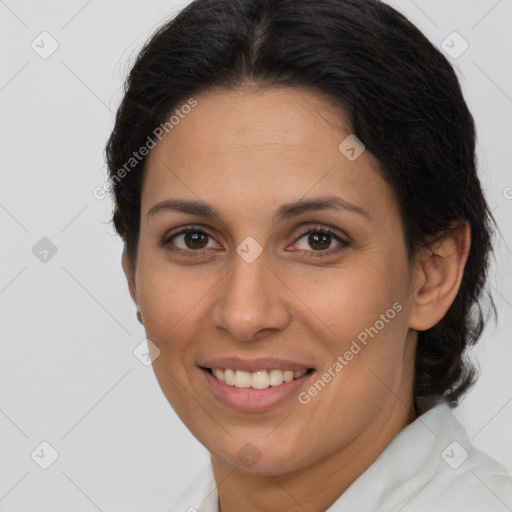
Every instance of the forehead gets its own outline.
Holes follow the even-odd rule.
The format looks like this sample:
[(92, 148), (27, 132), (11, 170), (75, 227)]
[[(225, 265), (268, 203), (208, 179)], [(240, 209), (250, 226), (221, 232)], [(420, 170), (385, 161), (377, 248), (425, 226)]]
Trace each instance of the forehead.
[[(340, 192), (345, 200), (363, 205), (372, 202), (377, 206), (376, 196), (389, 196), (390, 191), (378, 171), (378, 161), (366, 150), (354, 161), (349, 160), (339, 149), (340, 144), (351, 135), (350, 125), (343, 111), (326, 98), (309, 91), (289, 88), (271, 89), (239, 88), (241, 89), (210, 91), (196, 97), (198, 103), (157, 144), (148, 157), (143, 195), (143, 209), (170, 197), (215, 198), (221, 202), (229, 201), (229, 205), (247, 206), (248, 201), (259, 206), (259, 211), (306, 196)], [(380, 198), (389, 201), (391, 197)]]
[(350, 128), (343, 111), (324, 98), (305, 90), (289, 88), (259, 88), (246, 86), (232, 90), (216, 90), (207, 92), (197, 97), (197, 106), (179, 122), (165, 138), (169, 145), (194, 147), (198, 155), (217, 153), (223, 150), (254, 151), (284, 150), (287, 146), (295, 152), (301, 149), (305, 152), (319, 146), (326, 147), (337, 141), (342, 133), (350, 134)]

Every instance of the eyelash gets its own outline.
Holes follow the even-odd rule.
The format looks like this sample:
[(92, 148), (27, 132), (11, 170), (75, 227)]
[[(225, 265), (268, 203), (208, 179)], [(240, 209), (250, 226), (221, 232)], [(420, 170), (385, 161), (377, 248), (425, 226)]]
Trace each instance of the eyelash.
[[(295, 240), (294, 244), (306, 235), (313, 233), (320, 233), (332, 236), (340, 245), (334, 248), (328, 249), (321, 251), (306, 251), (310, 256), (315, 258), (329, 256), (334, 252), (337, 252), (344, 248), (350, 247), (351, 243), (345, 240), (332, 230), (321, 226), (316, 226), (314, 227), (309, 227), (302, 231)], [(213, 239), (211, 235), (202, 229), (197, 228), (193, 226), (187, 226), (187, 227), (171, 234), (162, 240), (161, 245), (174, 253), (183, 254), (194, 257), (203, 257), (209, 249), (204, 249), (198, 250), (175, 248), (171, 247), (171, 240), (180, 235), (185, 235), (191, 233), (198, 233), (203, 234)]]

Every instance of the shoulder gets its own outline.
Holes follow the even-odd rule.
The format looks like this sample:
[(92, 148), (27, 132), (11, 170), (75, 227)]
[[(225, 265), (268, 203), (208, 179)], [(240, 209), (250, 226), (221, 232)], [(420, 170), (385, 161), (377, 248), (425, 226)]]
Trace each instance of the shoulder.
[(465, 512), (480, 512), (484, 511), (503, 512), (512, 512), (512, 476), (501, 464), (474, 448), (469, 451), (467, 460), (461, 468), (442, 467), (415, 493), (410, 496), (408, 502), (410, 506), (404, 508), (404, 512), (425, 512), (433, 510), (437, 512), (450, 512), (461, 510)]
[(370, 510), (377, 512), (512, 512), (512, 475), (504, 466), (473, 445), (463, 427), (447, 404), (440, 403), (427, 410), (401, 431), (376, 460), (340, 497), (328, 512), (340, 512), (346, 510)]
[(438, 512), (450, 512), (461, 510), (465, 512), (479, 512), (486, 510), (497, 512), (512, 512), (512, 473), (500, 463), (473, 445), (467, 435), (466, 431), (457, 419), (448, 405), (442, 403), (418, 418), (431, 431), (435, 438), (429, 452), (424, 459), (423, 470), (417, 476), (417, 488), (404, 497), (404, 512), (425, 512), (434, 510)]

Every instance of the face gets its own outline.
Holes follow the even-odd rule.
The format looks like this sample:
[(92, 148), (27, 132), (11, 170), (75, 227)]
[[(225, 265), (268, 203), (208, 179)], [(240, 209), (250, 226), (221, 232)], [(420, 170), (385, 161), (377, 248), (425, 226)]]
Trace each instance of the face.
[[(415, 339), (408, 327), (412, 273), (407, 257), (398, 205), (392, 190), (379, 174), (376, 158), (366, 150), (356, 158), (359, 148), (349, 141), (338, 147), (352, 132), (343, 114), (326, 99), (310, 92), (287, 88), (259, 90), (246, 87), (231, 91), (213, 91), (197, 96), (197, 104), (153, 149), (148, 158), (142, 196), (140, 236), (136, 269), (127, 270), (133, 297), (140, 309), (147, 336), (161, 352), (152, 364), (162, 391), (184, 423), (214, 456), (228, 465), (256, 473), (282, 474), (313, 464), (359, 439), (375, 431), (411, 397)], [(249, 465), (247, 457), (258, 460)]]

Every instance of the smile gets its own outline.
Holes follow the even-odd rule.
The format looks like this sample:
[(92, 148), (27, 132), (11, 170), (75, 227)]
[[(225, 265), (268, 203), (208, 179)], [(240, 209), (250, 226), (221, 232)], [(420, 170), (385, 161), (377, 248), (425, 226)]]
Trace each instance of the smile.
[(225, 384), (239, 388), (249, 388), (261, 390), (271, 387), (276, 387), (300, 378), (310, 371), (313, 369), (306, 369), (294, 371), (290, 370), (273, 369), (269, 371), (265, 370), (250, 372), (239, 370), (216, 368), (206, 369), (217, 379)]

